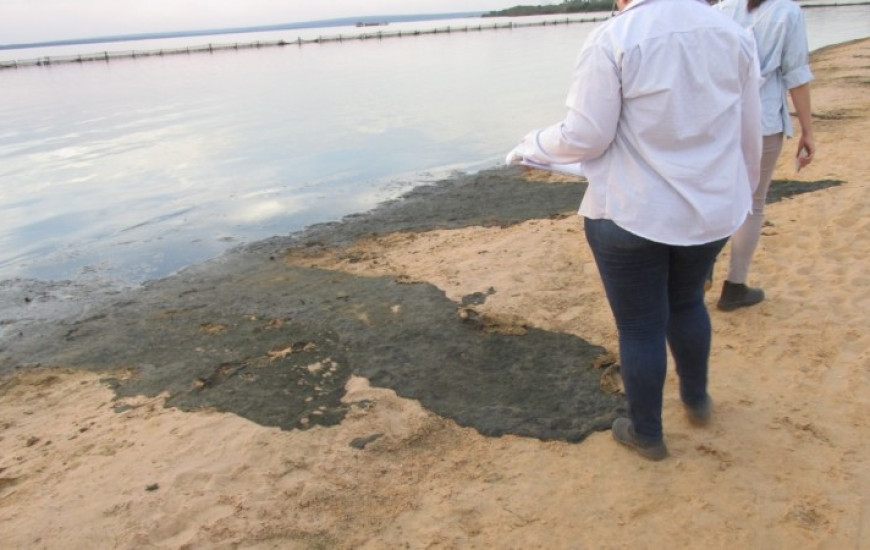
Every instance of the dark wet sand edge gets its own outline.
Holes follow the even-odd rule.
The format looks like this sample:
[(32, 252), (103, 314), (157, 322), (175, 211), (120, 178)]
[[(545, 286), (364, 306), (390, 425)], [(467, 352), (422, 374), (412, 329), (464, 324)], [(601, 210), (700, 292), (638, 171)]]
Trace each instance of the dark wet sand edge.
[[(513, 434), (544, 439), (581, 440), (593, 431), (607, 429), (615, 416), (625, 411), (622, 398), (600, 390), (600, 374), (590, 364), (607, 350), (576, 336), (523, 327), (520, 334), (495, 333), (457, 315), (457, 306), (438, 289), (426, 283), (404, 285), (390, 277), (362, 278), (343, 273), (288, 266), (278, 260), (291, 248), (317, 249), (343, 247), (365, 237), (403, 231), (423, 231), (479, 226), (507, 226), (530, 220), (573, 215), (585, 189), (584, 181), (553, 183), (530, 181), (519, 168), (495, 168), (421, 187), (366, 214), (348, 216), (340, 222), (316, 225), (295, 234), (263, 240), (130, 291), (86, 296), (79, 311), (33, 322), (8, 320), (0, 345), (0, 375), (39, 365), (74, 367), (114, 373), (106, 378), (119, 395), (170, 393), (169, 404), (189, 411), (205, 407), (232, 412), (264, 425), (295, 429), (339, 423), (349, 408), (341, 400), (347, 379), (354, 374), (367, 377), (373, 384), (394, 389), (400, 396), (419, 399), (426, 408), (489, 435)], [(811, 183), (778, 182), (772, 186), (771, 201), (837, 184), (827, 181)], [(39, 307), (32, 294), (39, 292), (40, 283), (20, 282), (6, 298), (31, 299), (17, 308)], [(46, 293), (43, 305), (51, 306), (52, 296)], [(479, 296), (499, 289), (479, 289)]]

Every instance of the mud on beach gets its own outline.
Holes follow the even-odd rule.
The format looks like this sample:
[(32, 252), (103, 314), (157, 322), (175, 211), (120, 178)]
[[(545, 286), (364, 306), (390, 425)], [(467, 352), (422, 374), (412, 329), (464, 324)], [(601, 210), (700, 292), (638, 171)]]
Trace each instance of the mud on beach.
[[(348, 408), (341, 400), (348, 378), (354, 374), (422, 403), (427, 409), (487, 435), (512, 434), (539, 438), (579, 441), (595, 430), (605, 430), (625, 407), (617, 385), (602, 386), (602, 372), (615, 361), (599, 343), (578, 336), (526, 326), (522, 319), (490, 319), (474, 310), (501, 289), (484, 287), (454, 303), (432, 284), (399, 276), (363, 276), (305, 266), (307, 260), (329, 254), (354, 262), (342, 249), (369, 237), (471, 227), (505, 227), (530, 220), (572, 216), (586, 186), (581, 180), (505, 167), (462, 176), (418, 189), (371, 212), (251, 245), (140, 288), (106, 294), (78, 283), (4, 282), (0, 288), (5, 311), (19, 314), (21, 319), (2, 319), (5, 329), (0, 351), (0, 369), (5, 373), (37, 364), (81, 368), (113, 373), (106, 379), (120, 396), (169, 394), (166, 404), (186, 410), (208, 408), (235, 413), (265, 426), (298, 429), (341, 422)], [(771, 200), (836, 184), (836, 180), (811, 183), (777, 182)], [(29, 309), (37, 312), (28, 323)]]

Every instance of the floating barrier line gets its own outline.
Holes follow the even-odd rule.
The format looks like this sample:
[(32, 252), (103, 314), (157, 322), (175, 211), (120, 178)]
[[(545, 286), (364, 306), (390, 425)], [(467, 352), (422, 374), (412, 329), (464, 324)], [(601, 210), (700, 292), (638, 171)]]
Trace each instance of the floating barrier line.
[(606, 20), (610, 16), (597, 16), (575, 19), (569, 18), (528, 23), (519, 23), (466, 25), (459, 27), (445, 27), (422, 30), (381, 31), (357, 34), (324, 36), (308, 39), (299, 38), (291, 40), (260, 41), (245, 43), (210, 44), (177, 48), (150, 50), (105, 51), (96, 53), (40, 57), (21, 60), (0, 61), (0, 69), (21, 68), (33, 66), (50, 66), (56, 64), (92, 62), (97, 61), (108, 62), (112, 60), (157, 56), (199, 53), (212, 53), (224, 50), (235, 50), (271, 47), (299, 46), (335, 42), (341, 43), (362, 40), (409, 37), (416, 36), (443, 34), (458, 32), (472, 32), (578, 23), (592, 23)]

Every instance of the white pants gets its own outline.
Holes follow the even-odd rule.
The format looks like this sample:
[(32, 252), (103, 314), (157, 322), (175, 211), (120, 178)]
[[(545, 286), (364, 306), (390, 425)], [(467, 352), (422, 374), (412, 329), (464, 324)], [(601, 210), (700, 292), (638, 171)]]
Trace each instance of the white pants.
[(731, 250), (729, 270), (726, 278), (729, 282), (741, 284), (746, 282), (752, 258), (758, 244), (764, 220), (764, 209), (770, 184), (777, 160), (783, 147), (783, 133), (763, 137), (763, 146), (761, 162), (760, 180), (753, 197), (752, 210), (742, 225), (733, 235), (731, 239)]

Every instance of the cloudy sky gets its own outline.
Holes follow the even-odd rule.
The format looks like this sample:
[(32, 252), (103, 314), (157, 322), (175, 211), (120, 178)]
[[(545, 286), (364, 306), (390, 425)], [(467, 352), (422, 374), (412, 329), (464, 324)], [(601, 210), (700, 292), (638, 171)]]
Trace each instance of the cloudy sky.
[(368, 15), (435, 13), (496, 10), (520, 4), (558, 4), (557, 0), (526, 1), (518, 0), (0, 0), (0, 44), (26, 43), (76, 38), (176, 30), (188, 30), (283, 23)]

